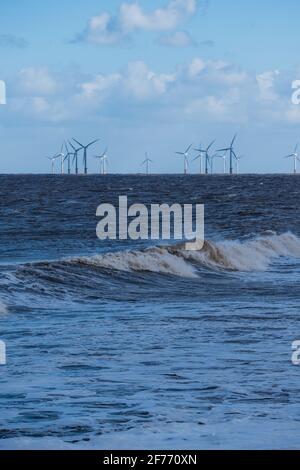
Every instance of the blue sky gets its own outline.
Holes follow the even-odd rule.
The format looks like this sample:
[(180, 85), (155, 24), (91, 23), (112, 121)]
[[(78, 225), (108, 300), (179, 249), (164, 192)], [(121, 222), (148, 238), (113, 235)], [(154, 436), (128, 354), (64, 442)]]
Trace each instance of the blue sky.
[[(300, 5), (298, 0), (264, 0), (260, 2), (228, 0), (136, 0), (59, 0), (46, 1), (32, 0), (2, 0), (0, 22), (0, 78), (7, 83), (7, 106), (0, 106), (0, 154), (10, 158), (1, 158), (0, 171), (13, 172), (48, 172), (50, 167), (44, 157), (58, 152), (63, 139), (74, 137), (86, 142), (98, 137), (102, 140), (91, 152), (91, 156), (109, 146), (110, 170), (114, 172), (138, 172), (146, 150), (154, 161), (153, 172), (182, 172), (182, 162), (174, 155), (174, 151), (184, 149), (192, 142), (205, 144), (217, 138), (217, 147), (225, 146), (238, 131), (237, 152), (245, 156), (240, 169), (245, 172), (290, 171), (292, 164), (280, 157), (291, 152), (300, 137), (300, 107), (291, 103), (291, 82), (300, 78), (300, 60), (297, 52), (298, 24)], [(90, 157), (90, 171), (97, 171), (97, 161)], [(216, 170), (222, 171), (221, 161), (216, 164)], [(198, 172), (195, 165), (191, 171)]]

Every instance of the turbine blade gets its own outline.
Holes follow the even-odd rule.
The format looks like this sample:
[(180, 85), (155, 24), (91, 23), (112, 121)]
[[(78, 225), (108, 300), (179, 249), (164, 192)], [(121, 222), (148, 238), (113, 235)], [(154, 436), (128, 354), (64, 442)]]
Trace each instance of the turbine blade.
[(236, 133), (231, 143), (231, 146), (230, 147), (232, 148), (234, 144), (237, 137), (237, 135)]
[(208, 147), (206, 151), (207, 152), (208, 152), (215, 142), (215, 140), (212, 142), (211, 143)]
[(80, 142), (73, 138), (74, 141), (79, 145), (80, 145), (81, 148), (85, 148), (84, 147)]
[(100, 139), (96, 139), (98, 140), (95, 140), (89, 143), (86, 147), (87, 148), (88, 148), (94, 144), (98, 142), (99, 142)]
[(189, 152), (193, 145), (192, 143), (187, 149), (185, 153), (186, 154)]
[(74, 151), (76, 151), (75, 147), (73, 145), (69, 140), (68, 142), (70, 146), (71, 146)]

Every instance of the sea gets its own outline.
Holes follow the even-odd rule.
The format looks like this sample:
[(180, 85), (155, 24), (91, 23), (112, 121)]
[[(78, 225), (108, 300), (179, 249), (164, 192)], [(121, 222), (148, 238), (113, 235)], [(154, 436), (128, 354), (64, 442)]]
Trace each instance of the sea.
[[(6, 365), (0, 365), (0, 449), (300, 449), (300, 368), (292, 360), (292, 345), (300, 336), (300, 175), (187, 176), (171, 175), (150, 176), (138, 175), (89, 176), (57, 175), (1, 175), (0, 180), (0, 339), (6, 343)], [(118, 206), (119, 196), (127, 196), (130, 204), (205, 204), (205, 244), (200, 252), (187, 252), (177, 240), (165, 241), (99, 240), (96, 235), (96, 208), (105, 202)]]

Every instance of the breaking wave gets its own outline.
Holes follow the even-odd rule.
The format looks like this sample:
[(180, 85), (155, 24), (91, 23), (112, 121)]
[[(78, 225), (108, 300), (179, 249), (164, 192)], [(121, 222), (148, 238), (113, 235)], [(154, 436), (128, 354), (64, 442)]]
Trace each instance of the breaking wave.
[(183, 245), (150, 248), (140, 251), (130, 251), (104, 254), (91, 257), (84, 257), (71, 260), (68, 262), (100, 268), (121, 271), (146, 272), (174, 275), (189, 278), (199, 277), (197, 273), (201, 267), (217, 270), (248, 272), (266, 271), (274, 259), (281, 257), (300, 258), (300, 239), (292, 233), (286, 233), (279, 235), (273, 232), (265, 232), (265, 234), (245, 241), (225, 241), (214, 243), (206, 240), (202, 251), (186, 251)]

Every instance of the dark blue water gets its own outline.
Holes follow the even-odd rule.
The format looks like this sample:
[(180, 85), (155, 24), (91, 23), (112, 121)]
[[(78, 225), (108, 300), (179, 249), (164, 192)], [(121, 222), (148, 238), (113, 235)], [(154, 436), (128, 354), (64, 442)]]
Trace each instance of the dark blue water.
[[(299, 218), (300, 178), (296, 176), (183, 177), (177, 176), (91, 176), (87, 177), (49, 176), (0, 176), (0, 302), (0, 339), (7, 343), (8, 363), (0, 368), (0, 448), (86, 448), (298, 448), (300, 440), (300, 368), (291, 364), (291, 343), (300, 338), (300, 222)], [(119, 195), (127, 195), (130, 203), (204, 203), (206, 212), (206, 245), (200, 253), (189, 253), (173, 243), (99, 241), (96, 236), (96, 207), (102, 203), (118, 204)]]

